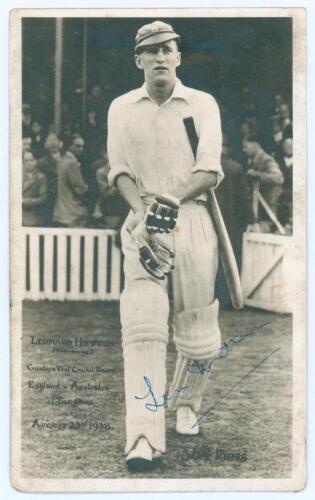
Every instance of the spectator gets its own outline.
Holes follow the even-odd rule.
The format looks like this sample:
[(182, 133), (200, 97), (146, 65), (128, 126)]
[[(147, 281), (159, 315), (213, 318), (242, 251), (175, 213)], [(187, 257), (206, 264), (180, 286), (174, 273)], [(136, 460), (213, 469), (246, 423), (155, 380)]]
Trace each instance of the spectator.
[(227, 130), (229, 137), (234, 137), (233, 147), (234, 153), (234, 159), (241, 164), (246, 164), (246, 157), (242, 150), (242, 141), (251, 134), (251, 130), (248, 121), (245, 120), (238, 124), (235, 130), (235, 132)]
[(283, 98), (281, 94), (276, 94), (274, 97), (274, 112), (275, 114), (279, 114), (280, 110), (280, 106), (284, 103)]
[(44, 138), (41, 124), (37, 120), (33, 120), (31, 127), (32, 131), (31, 133), (32, 141), (32, 150), (37, 158), (40, 158), (44, 153)]
[(271, 117), (272, 136), (273, 140), (273, 141), (275, 145), (281, 145), (283, 140), (283, 132), (281, 126), (280, 118), (279, 115), (275, 115)]
[(60, 139), (63, 144), (65, 150), (67, 150), (70, 145), (71, 145), (73, 133), (73, 129), (71, 121), (65, 121), (61, 126)]
[(95, 151), (99, 149), (100, 145), (104, 142), (104, 125), (106, 122), (105, 113), (106, 115), (105, 100), (101, 87), (95, 84), (92, 88), (91, 95), (88, 96), (87, 105), (87, 113), (84, 130), (84, 135), (87, 142), (86, 155), (87, 163), (89, 164), (95, 160)]
[(84, 148), (84, 141), (79, 134), (73, 134), (71, 144), (65, 154), (57, 164), (57, 174), (58, 180), (57, 199), (54, 211), (53, 222), (59, 227), (84, 227), (87, 223), (89, 217), (89, 213), (86, 205), (84, 196), (88, 189), (83, 179), (81, 171), (81, 166), (79, 159), (82, 155)]
[(267, 107), (267, 111), (269, 112), (269, 116), (278, 115), (279, 115), (280, 111), (280, 107), (284, 102), (282, 94), (278, 93), (274, 95), (272, 101)]
[(241, 247), (241, 236), (246, 227), (249, 222), (251, 206), (250, 202), (251, 196), (243, 166), (232, 158), (232, 150), (231, 145), (227, 136), (223, 133), (223, 138), (221, 164), (225, 177), (216, 190), (216, 194), (231, 241), (239, 265), (240, 265)]
[(30, 105), (26, 103), (22, 103), (22, 137), (25, 138), (31, 138), (32, 136), (32, 119)]
[(246, 120), (249, 125), (251, 133), (252, 134), (260, 135), (261, 133), (262, 125), (261, 121), (259, 121), (255, 113), (246, 117)]
[(282, 129), (284, 138), (292, 137), (293, 136), (292, 123), (290, 113), (290, 109), (288, 105), (289, 104), (284, 103), (280, 105), (280, 116)]
[(74, 90), (69, 100), (70, 108), (70, 113), (72, 117), (73, 121), (76, 125), (82, 125), (82, 120), (83, 98), (83, 85), (82, 78), (81, 80), (80, 78), (76, 80)]
[(31, 145), (32, 141), (31, 137), (23, 137), (22, 140), (22, 153), (24, 153), (24, 151), (31, 151)]
[(97, 202), (94, 213), (94, 217), (99, 219), (99, 225), (109, 229), (120, 229), (128, 211), (127, 206), (125, 202), (115, 187), (109, 187), (108, 182), (109, 165), (107, 153), (105, 151), (104, 158), (104, 165), (99, 168), (96, 172), (96, 178), (100, 195)]
[(92, 163), (90, 167), (90, 169), (95, 177), (97, 172), (101, 167), (108, 166), (108, 157), (106, 149), (104, 144), (100, 145), (96, 151), (96, 158)]
[(95, 151), (99, 150), (100, 144), (104, 142), (104, 135), (99, 125), (96, 111), (92, 111), (90, 110), (87, 114), (87, 118), (85, 127), (84, 132), (84, 136), (87, 142), (86, 155), (85, 154), (87, 164), (89, 164), (95, 160)]
[(283, 148), (283, 156), (280, 165), (284, 178), (283, 191), (279, 200), (279, 218), (283, 225), (285, 225), (289, 231), (292, 231), (292, 215), (293, 195), (292, 191), (293, 185), (293, 143), (292, 138), (288, 138), (284, 140), (282, 148)]
[(47, 200), (45, 212), (45, 226), (51, 227), (52, 225), (53, 214), (57, 196), (57, 164), (61, 158), (60, 150), (61, 148), (61, 144), (56, 134), (52, 133), (47, 136), (44, 147), (46, 151), (44, 156), (39, 160), (38, 167), (41, 172), (46, 176), (47, 182), (48, 191), (47, 196)]
[(23, 226), (44, 226), (44, 208), (47, 198), (47, 184), (45, 176), (38, 171), (36, 159), (31, 151), (24, 151), (22, 158), (23, 160), (23, 167), (22, 208), (22, 222)]
[(249, 123), (246, 121), (245, 121), (241, 123), (240, 128), (240, 132), (241, 140), (242, 140), (247, 137), (251, 134), (251, 131)]
[[(251, 213), (251, 195), (242, 166), (232, 158), (232, 149), (227, 137), (224, 133), (223, 138), (221, 164), (225, 177), (216, 190), (216, 195), (231, 242), (239, 269), (241, 264), (242, 234), (250, 221)], [(216, 296), (219, 300), (221, 309), (231, 308), (231, 302), (222, 266), (220, 262), (216, 282)]]
[(248, 159), (249, 168), (247, 172), (248, 177), (254, 181), (259, 181), (261, 193), (274, 213), (277, 214), (277, 203), (282, 191), (283, 175), (278, 164), (274, 158), (266, 153), (261, 146), (256, 136), (252, 135), (243, 140), (243, 150)]
[(52, 90), (47, 81), (42, 80), (38, 84), (37, 88), (35, 88), (31, 100), (31, 108), (33, 113), (41, 124), (43, 129), (44, 135), (46, 134), (49, 127), (53, 119), (52, 109), (52, 105), (51, 105), (53, 97), (52, 94)]
[[(222, 154), (222, 162), (228, 164), (225, 184), (221, 186), (222, 192), (229, 192), (237, 179), (242, 179), (241, 175), (236, 174), (233, 169), (229, 172), (232, 162), (246, 166), (249, 156), (244, 153), (243, 144), (250, 135), (263, 135), (264, 141), (260, 143), (263, 151), (273, 156), (280, 167), (284, 177), (283, 194), (279, 200), (280, 220), (285, 222), (291, 218), (292, 210), (292, 157), (284, 152), (292, 148), (292, 141), (286, 142), (287, 138), (292, 136), (291, 104), (282, 96), (282, 89), (277, 90), (277, 94), (271, 96), (270, 103), (265, 102), (264, 95), (256, 94), (249, 84), (235, 89), (233, 94), (222, 91), (220, 106), (222, 122), (225, 130), (233, 141), (233, 161), (230, 152)], [(75, 196), (82, 209), (99, 217), (97, 222), (92, 219), (88, 221), (103, 227), (114, 227), (118, 220), (119, 210), (123, 214), (119, 220), (124, 217), (124, 208), (114, 193), (108, 190), (106, 163), (104, 156), (104, 147), (101, 155), (97, 154), (103, 145), (106, 134), (106, 114), (110, 103), (115, 96), (112, 84), (108, 79), (108, 73), (104, 73), (100, 84), (93, 84), (87, 97), (85, 118), (83, 124), (83, 85), (81, 79), (77, 79), (67, 96), (65, 93), (62, 105), (60, 141), (64, 144), (64, 151), (71, 151), (73, 133), (80, 131), (84, 138), (84, 156), (80, 157), (81, 164), (79, 171), (86, 189), (85, 194)], [(55, 206), (57, 199), (57, 164), (60, 158), (60, 143), (51, 126), (52, 118), (52, 87), (47, 84), (47, 80), (41, 80), (25, 99), (22, 110), (23, 138), (22, 142), (23, 152), (32, 150), (35, 157), (42, 157), (39, 162), (39, 169), (47, 178), (48, 192), (45, 214), (45, 225), (51, 226)], [(281, 189), (281, 184), (274, 185), (261, 181), (262, 195), (266, 190), (276, 197), (276, 191)], [(235, 201), (234, 197), (223, 203), (228, 212)], [(261, 132), (261, 119), (271, 116), (264, 124), (265, 129)], [(50, 125), (47, 141), (43, 146), (43, 139), (47, 134), (46, 126)], [(244, 206), (243, 201), (239, 200), (240, 206)]]
[(255, 114), (256, 112), (256, 105), (254, 101), (251, 89), (247, 86), (244, 86), (241, 90), (240, 103), (239, 101), (240, 108), (244, 118), (249, 115)]
[(96, 120), (98, 125), (103, 123), (105, 115), (105, 101), (101, 87), (98, 85), (94, 85), (92, 88), (91, 94), (88, 98), (87, 106), (89, 112), (94, 112), (96, 116)]
[(278, 115), (274, 115), (270, 118), (271, 128), (269, 124), (269, 126), (266, 132), (266, 147), (267, 151), (275, 157), (278, 162), (282, 155), (283, 130), (282, 132), (280, 117)]

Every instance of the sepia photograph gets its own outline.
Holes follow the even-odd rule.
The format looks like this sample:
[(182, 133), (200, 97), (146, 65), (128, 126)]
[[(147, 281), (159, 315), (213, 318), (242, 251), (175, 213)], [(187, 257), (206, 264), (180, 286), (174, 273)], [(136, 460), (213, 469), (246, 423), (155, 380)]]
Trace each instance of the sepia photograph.
[(10, 67), (10, 152), (11, 316), (12, 484), (21, 491), (297, 491), (305, 486), (306, 191), (305, 11), (298, 9), (61, 9), (13, 10), (10, 21), (11, 50)]

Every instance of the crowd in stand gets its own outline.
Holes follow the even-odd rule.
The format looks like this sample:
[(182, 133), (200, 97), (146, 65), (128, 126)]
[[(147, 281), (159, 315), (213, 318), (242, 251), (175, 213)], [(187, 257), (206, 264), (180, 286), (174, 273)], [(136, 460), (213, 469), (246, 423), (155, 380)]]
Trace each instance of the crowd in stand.
[[(98, 85), (93, 86), (86, 102), (86, 123), (82, 125), (83, 96), (81, 82), (78, 81), (68, 104), (63, 105), (61, 131), (57, 137), (52, 125), (51, 99), (43, 86), (34, 98), (23, 104), (22, 115), (23, 141), (23, 226), (63, 227), (91, 227), (119, 229), (126, 215), (128, 208), (116, 189), (108, 185), (107, 178), (109, 167), (106, 151), (106, 121), (107, 111), (112, 97), (107, 90)], [(242, 232), (250, 225), (260, 224), (260, 230), (274, 231), (264, 210), (260, 207), (258, 215), (252, 208), (252, 191), (258, 186), (262, 195), (289, 235), (292, 229), (292, 191), (293, 155), (291, 107), (280, 94), (275, 95), (270, 107), (260, 112), (249, 88), (244, 86), (237, 104), (237, 111), (227, 108), (219, 99), (223, 128), (223, 143), (222, 162), (225, 178), (217, 190), (217, 195), (232, 242), (237, 248)]]

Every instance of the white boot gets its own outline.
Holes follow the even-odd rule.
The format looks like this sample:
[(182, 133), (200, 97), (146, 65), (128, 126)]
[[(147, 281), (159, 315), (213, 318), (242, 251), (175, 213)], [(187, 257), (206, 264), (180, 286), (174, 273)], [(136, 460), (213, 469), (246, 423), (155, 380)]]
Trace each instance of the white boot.
[(153, 465), (153, 452), (152, 448), (148, 442), (145, 437), (140, 437), (135, 446), (129, 453), (126, 458), (127, 465), (129, 470), (138, 471), (142, 471), (151, 469)]
[(179, 434), (192, 435), (197, 435), (199, 432), (199, 423), (196, 424), (197, 418), (196, 414), (193, 411), (190, 406), (182, 406), (177, 409), (176, 430)]

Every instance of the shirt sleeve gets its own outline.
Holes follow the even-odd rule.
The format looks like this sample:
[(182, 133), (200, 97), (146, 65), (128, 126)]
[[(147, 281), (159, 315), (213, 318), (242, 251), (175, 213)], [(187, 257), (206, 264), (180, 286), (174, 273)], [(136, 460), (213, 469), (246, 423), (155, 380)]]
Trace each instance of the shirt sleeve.
[(191, 172), (203, 171), (217, 173), (217, 183), (210, 189), (215, 189), (224, 178), (224, 174), (221, 165), (222, 136), (220, 115), (219, 108), (215, 100), (212, 96), (208, 95), (200, 107), (198, 114), (199, 119), (197, 125), (199, 125), (197, 132), (199, 137), (196, 159), (196, 163)]
[(114, 101), (111, 105), (108, 112), (108, 127), (107, 150), (109, 160), (110, 168), (108, 176), (108, 182), (110, 187), (113, 186), (118, 175), (125, 174), (135, 180), (135, 176), (128, 164), (122, 139), (123, 135), (121, 128), (122, 116), (122, 110), (116, 102)]

